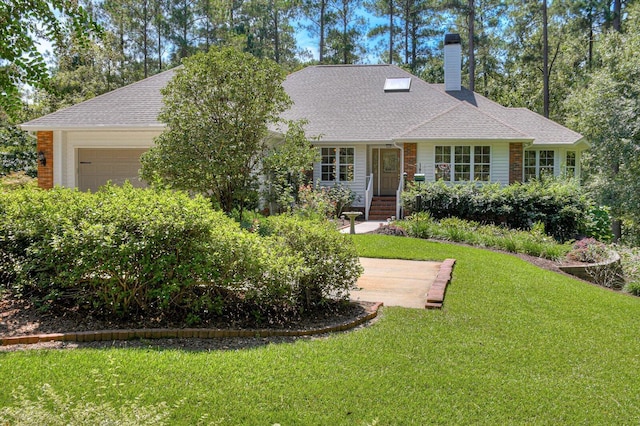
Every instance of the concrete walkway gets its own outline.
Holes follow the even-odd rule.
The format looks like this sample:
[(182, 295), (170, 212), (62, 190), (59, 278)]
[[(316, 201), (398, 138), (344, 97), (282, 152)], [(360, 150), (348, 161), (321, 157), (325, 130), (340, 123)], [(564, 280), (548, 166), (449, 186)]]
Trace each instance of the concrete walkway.
[[(386, 224), (386, 221), (367, 221), (363, 222), (356, 222), (355, 226), (355, 230), (356, 234), (360, 234), (367, 233), (373, 231), (381, 226), (381, 224)], [(347, 220), (347, 226), (339, 231), (346, 234), (350, 233), (350, 227)]]
[(434, 282), (440, 270), (441, 262), (403, 260), (393, 259), (382, 259), (360, 258), (364, 271), (357, 283), (359, 290), (351, 292), (351, 299), (357, 301), (382, 302), (386, 306), (398, 306), (424, 309), (427, 301), (427, 293)]

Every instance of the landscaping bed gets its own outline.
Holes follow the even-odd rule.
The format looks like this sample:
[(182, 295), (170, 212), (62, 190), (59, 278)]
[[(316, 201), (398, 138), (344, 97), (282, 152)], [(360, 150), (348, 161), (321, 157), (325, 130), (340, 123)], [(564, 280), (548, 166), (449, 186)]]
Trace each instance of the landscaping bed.
[[(171, 319), (163, 319), (142, 317), (135, 319), (102, 318), (74, 309), (62, 309), (43, 312), (27, 301), (13, 297), (10, 292), (0, 293), (0, 338), (15, 336), (110, 330), (153, 329), (184, 329), (190, 327), (179, 318)], [(211, 319), (198, 325), (197, 329), (236, 330), (265, 330), (282, 331), (295, 330), (309, 332), (356, 322), (371, 313), (374, 303), (337, 301), (327, 303), (324, 308), (308, 312), (303, 316), (285, 323), (270, 324), (248, 319), (240, 322), (222, 318)], [(215, 338), (210, 339), (190, 338), (138, 339), (122, 341), (72, 342), (44, 342), (28, 345), (0, 346), (1, 351), (25, 349), (92, 347), (136, 347), (177, 348), (198, 350), (236, 349), (278, 342), (288, 342), (311, 336), (286, 336)]]

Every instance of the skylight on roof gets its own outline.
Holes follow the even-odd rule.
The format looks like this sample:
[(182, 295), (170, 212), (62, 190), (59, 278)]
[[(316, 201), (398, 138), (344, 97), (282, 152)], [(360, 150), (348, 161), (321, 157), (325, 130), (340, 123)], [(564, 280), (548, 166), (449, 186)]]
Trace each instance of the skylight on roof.
[(386, 78), (384, 88), (384, 92), (389, 92), (410, 91), (411, 79), (410, 77), (408, 78)]

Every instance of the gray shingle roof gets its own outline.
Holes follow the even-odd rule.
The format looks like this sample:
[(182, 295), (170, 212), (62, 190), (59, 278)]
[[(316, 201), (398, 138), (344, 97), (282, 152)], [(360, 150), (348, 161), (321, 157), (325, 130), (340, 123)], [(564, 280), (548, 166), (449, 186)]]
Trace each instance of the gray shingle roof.
[[(282, 85), (294, 102), (292, 108), (283, 114), (283, 119), (308, 119), (307, 132), (308, 136), (319, 136), (326, 142), (428, 140), (445, 139), (482, 139), (531, 141), (535, 144), (573, 144), (583, 139), (581, 135), (526, 109), (504, 107), (478, 94), (465, 89), (455, 92), (446, 92), (443, 85), (427, 83), (396, 66), (390, 65), (310, 66), (289, 75)], [(25, 130), (49, 130), (83, 128), (163, 128), (157, 117), (162, 105), (161, 90), (174, 75), (174, 69), (23, 124)], [(410, 92), (384, 92), (386, 78), (406, 78), (412, 79)]]
[(26, 130), (48, 130), (82, 128), (157, 128), (161, 129), (165, 126), (156, 119), (162, 106), (162, 96), (160, 91), (175, 74), (175, 68), (120, 88), (80, 103), (33, 120), (23, 124), (22, 128)]
[(529, 139), (529, 136), (491, 116), (463, 100), (451, 108), (430, 119), (416, 127), (400, 135), (401, 138), (409, 140), (418, 139), (505, 139), (509, 140), (520, 139)]

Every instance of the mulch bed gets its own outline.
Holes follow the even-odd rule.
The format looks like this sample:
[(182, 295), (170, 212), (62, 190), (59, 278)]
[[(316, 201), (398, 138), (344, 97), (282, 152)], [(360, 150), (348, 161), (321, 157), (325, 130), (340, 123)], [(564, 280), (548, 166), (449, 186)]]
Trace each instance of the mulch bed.
[[(150, 328), (187, 328), (187, 325), (179, 321), (148, 319), (143, 318), (125, 321), (111, 318), (99, 318), (71, 309), (43, 312), (28, 302), (15, 298), (6, 290), (0, 296), (0, 337), (45, 334), (51, 333)], [(124, 348), (173, 349), (202, 351), (217, 350), (230, 350), (261, 346), (274, 343), (294, 342), (301, 339), (316, 339), (326, 336), (320, 334), (312, 336), (242, 337), (206, 339), (193, 338), (185, 339), (177, 338), (87, 342), (48, 342), (26, 345), (0, 346), (0, 351), (11, 351), (27, 349), (63, 348)], [(318, 311), (285, 324), (244, 323), (232, 328), (248, 330), (259, 329), (314, 330), (350, 322), (365, 316), (369, 305), (365, 303), (340, 303), (325, 311)], [(190, 327), (225, 329), (230, 327), (222, 321), (210, 322)]]

